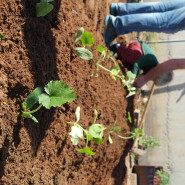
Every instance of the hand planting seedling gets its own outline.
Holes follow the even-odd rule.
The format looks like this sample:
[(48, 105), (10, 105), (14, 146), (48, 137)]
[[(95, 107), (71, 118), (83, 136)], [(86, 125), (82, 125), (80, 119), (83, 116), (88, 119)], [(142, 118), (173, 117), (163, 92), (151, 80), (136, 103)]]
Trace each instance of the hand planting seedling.
[(39, 17), (47, 15), (47, 14), (53, 10), (54, 6), (48, 2), (52, 2), (55, 0), (41, 0), (40, 3), (36, 3), (36, 16)]
[[(44, 88), (38, 87), (31, 93), (27, 96), (26, 100), (23, 102), (22, 107), (21, 116), (23, 117), (32, 119), (34, 122), (38, 123), (38, 121), (32, 114), (38, 111), (41, 107), (46, 107), (44, 108), (49, 109), (52, 107), (59, 107), (63, 105), (64, 103), (71, 102), (76, 99), (76, 96), (74, 92), (71, 87), (64, 82), (60, 81), (50, 81)], [(29, 110), (36, 104), (39, 104), (39, 106), (33, 110)]]
[(87, 49), (84, 47), (88, 46), (92, 46), (94, 43), (94, 38), (93, 38), (91, 33), (87, 31), (84, 31), (84, 28), (82, 27), (76, 32), (74, 41), (73, 46), (79, 41), (80, 41), (83, 47), (76, 47), (75, 50), (76, 55), (81, 58), (85, 60), (89, 60), (93, 58), (93, 54)]
[[(97, 76), (99, 69), (100, 68), (108, 72), (109, 72), (110, 76), (115, 80), (116, 80), (116, 77), (120, 79), (124, 86), (126, 86), (128, 91), (129, 91), (128, 95), (125, 97), (127, 98), (135, 94), (138, 89), (137, 88), (132, 86), (132, 82), (133, 82), (136, 76), (135, 74), (134, 74), (130, 71), (127, 72), (127, 76), (126, 79), (124, 75), (119, 75), (120, 71), (120, 68), (113, 57), (112, 56), (113, 53), (111, 52), (106, 56), (106, 48), (105, 50), (104, 46), (98, 46), (97, 49), (97, 51), (101, 53), (101, 54), (96, 64), (96, 70), (94, 74), (91, 76)], [(108, 59), (109, 59), (114, 63), (114, 67), (110, 70), (104, 67), (101, 63), (104, 61), (105, 57)]]
[(78, 145), (80, 139), (84, 140), (86, 144), (85, 143), (85, 147), (81, 149), (77, 149), (78, 152), (83, 153), (89, 155), (95, 155), (95, 152), (94, 152), (88, 147), (89, 141), (93, 141), (97, 144), (101, 144), (103, 141), (103, 134), (105, 129), (107, 129), (101, 124), (97, 124), (96, 122), (98, 113), (95, 109), (94, 116), (94, 123), (90, 126), (88, 130), (83, 128), (83, 127), (78, 124), (78, 123), (80, 119), (80, 107), (77, 107), (76, 112), (75, 110), (76, 120), (75, 122), (68, 122), (68, 124), (72, 124), (71, 131), (69, 134), (71, 136), (71, 140), (73, 145)]

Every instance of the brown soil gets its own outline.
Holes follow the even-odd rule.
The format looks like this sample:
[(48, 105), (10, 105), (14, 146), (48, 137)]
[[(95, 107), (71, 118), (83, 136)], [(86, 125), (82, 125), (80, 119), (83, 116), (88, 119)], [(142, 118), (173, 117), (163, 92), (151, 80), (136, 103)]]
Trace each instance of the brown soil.
[[(131, 125), (127, 122), (127, 112), (129, 111), (133, 116), (133, 97), (125, 99), (126, 92), (119, 80), (114, 81), (105, 71), (100, 70), (98, 77), (90, 77), (95, 70), (95, 63), (100, 55), (94, 50), (98, 44), (104, 45), (104, 41), (102, 36), (103, 30), (103, 21), (108, 11), (108, 7), (112, 1), (100, 0), (62, 0), (54, 0), (55, 10), (45, 17), (39, 18), (35, 17), (35, 4), (38, 0), (12, 0), (0, 2), (0, 31), (4, 33), (5, 39), (0, 42), (0, 139), (0, 176), (2, 185), (94, 185), (117, 185), (126, 184), (126, 173), (125, 158), (132, 144), (132, 140), (126, 141), (113, 136), (114, 143), (112, 145), (107, 142), (108, 131), (105, 135), (104, 143), (100, 145), (91, 144), (91, 149), (96, 152), (96, 156), (88, 156), (81, 154), (76, 151), (76, 147), (72, 145), (69, 136), (70, 126), (67, 122), (76, 120), (74, 113), (77, 106), (81, 106), (81, 120), (79, 123), (86, 128), (93, 122), (93, 110), (97, 109), (99, 113), (98, 122), (109, 128), (111, 124), (116, 121), (121, 128), (123, 133), (129, 130)], [(61, 80), (72, 86), (77, 95), (77, 99), (70, 103), (65, 104), (62, 108), (52, 108), (51, 110), (41, 109), (36, 115), (39, 121), (38, 125), (29, 119), (24, 119), (19, 116), (21, 105), (27, 95), (37, 86), (44, 86), (51, 80)], [(95, 39), (95, 45), (92, 49), (94, 56), (93, 60), (85, 61), (76, 57), (72, 45), (75, 33), (80, 27), (84, 27), (88, 31), (92, 33)], [(111, 67), (110, 61), (104, 64), (107, 68)]]

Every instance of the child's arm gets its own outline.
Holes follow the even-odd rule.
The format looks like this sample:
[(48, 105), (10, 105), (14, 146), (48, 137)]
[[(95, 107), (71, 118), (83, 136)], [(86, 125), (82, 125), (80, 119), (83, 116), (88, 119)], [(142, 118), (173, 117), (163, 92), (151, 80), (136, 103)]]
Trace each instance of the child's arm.
[(149, 81), (152, 80), (154, 80), (161, 75), (168, 72), (179, 69), (185, 69), (185, 59), (171, 59), (167, 61), (166, 61), (163, 63), (159, 64), (143, 76), (139, 78), (136, 79), (133, 85), (136, 87), (140, 88)]

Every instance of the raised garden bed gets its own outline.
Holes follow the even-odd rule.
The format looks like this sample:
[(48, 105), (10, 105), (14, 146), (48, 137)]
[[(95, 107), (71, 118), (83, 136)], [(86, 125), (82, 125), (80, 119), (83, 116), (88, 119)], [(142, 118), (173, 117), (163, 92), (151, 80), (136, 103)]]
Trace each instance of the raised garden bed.
[[(76, 151), (77, 147), (72, 145), (69, 134), (71, 126), (66, 122), (75, 121), (75, 111), (78, 105), (81, 107), (81, 119), (79, 123), (85, 128), (89, 127), (93, 122), (93, 112), (95, 108), (98, 112), (97, 122), (106, 126), (107, 131), (115, 121), (121, 129), (121, 133), (129, 132), (134, 123), (134, 110), (136, 102), (136, 97), (131, 97), (126, 99), (127, 92), (119, 80), (113, 80), (106, 71), (100, 70), (98, 78), (90, 76), (96, 69), (95, 64), (100, 56), (95, 50), (97, 45), (104, 45), (102, 34), (103, 32), (103, 21), (108, 11), (109, 3), (105, 0), (87, 1), (63, 0), (65, 1), (56, 0), (53, 2), (55, 9), (45, 17), (35, 17), (35, 4), (39, 2), (35, 0), (28, 1), (20, 0), (12, 0), (8, 2), (5, 1), (0, 4), (0, 20), (1, 24), (0, 31), (4, 34), (4, 38), (0, 43), (0, 92), (1, 96), (0, 103), (0, 184), (59, 185), (110, 185), (115, 184), (117, 185), (126, 184), (126, 172), (125, 159), (134, 141), (112, 136), (113, 144), (108, 143), (108, 137), (109, 133), (105, 131), (103, 144), (99, 145), (90, 143), (90, 147), (97, 154), (93, 156), (84, 155)], [(35, 123), (29, 119), (20, 118), (21, 105), (25, 100), (26, 96), (38, 86), (44, 87), (50, 80), (58, 80), (63, 81), (72, 87), (75, 92), (77, 97), (75, 101), (65, 104), (60, 108), (40, 109), (35, 115), (40, 123)], [(95, 40), (95, 44), (91, 49), (94, 55), (92, 60), (86, 61), (77, 57), (74, 52), (73, 42), (75, 33), (80, 27), (84, 27), (87, 31), (91, 32)], [(104, 64), (106, 68), (111, 68), (111, 63), (107, 60)], [(132, 118), (131, 124), (128, 120), (128, 111)]]

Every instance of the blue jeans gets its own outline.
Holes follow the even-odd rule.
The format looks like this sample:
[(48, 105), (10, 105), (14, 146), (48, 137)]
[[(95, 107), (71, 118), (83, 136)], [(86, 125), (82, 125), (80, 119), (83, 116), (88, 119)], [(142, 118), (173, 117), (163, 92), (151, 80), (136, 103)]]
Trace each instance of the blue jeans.
[(118, 35), (120, 35), (134, 31), (139, 32), (143, 31), (156, 32), (175, 33), (181, 30), (185, 30), (185, 0), (176, 0), (172, 1), (155, 2), (135, 3), (117, 3), (117, 14), (118, 16), (112, 18), (112, 22), (114, 27), (117, 34)]

